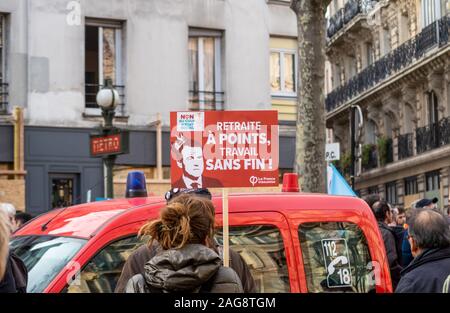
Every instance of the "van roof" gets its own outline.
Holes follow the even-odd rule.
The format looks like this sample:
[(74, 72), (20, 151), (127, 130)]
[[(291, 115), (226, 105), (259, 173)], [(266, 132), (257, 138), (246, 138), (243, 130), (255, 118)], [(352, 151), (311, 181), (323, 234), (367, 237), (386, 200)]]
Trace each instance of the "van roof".
[[(99, 232), (126, 224), (146, 220), (157, 217), (160, 209), (166, 202), (163, 197), (149, 197), (145, 198), (133, 198), (117, 199), (83, 204), (60, 209), (56, 209), (39, 216), (28, 223), (14, 234), (15, 236), (34, 235), (43, 235), (66, 236), (84, 238), (90, 238)], [(280, 193), (238, 193), (229, 195), (229, 212), (278, 211), (288, 215), (294, 212), (312, 210), (350, 210), (357, 211), (360, 215), (371, 211), (364, 201), (356, 197), (336, 196), (321, 194), (291, 193)], [(213, 200), (218, 215), (222, 213), (222, 195), (214, 195)]]

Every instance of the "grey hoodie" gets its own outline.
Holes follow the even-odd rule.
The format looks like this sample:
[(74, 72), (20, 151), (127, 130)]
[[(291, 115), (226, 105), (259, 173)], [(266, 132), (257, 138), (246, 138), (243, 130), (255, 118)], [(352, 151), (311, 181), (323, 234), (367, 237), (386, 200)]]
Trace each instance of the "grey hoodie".
[(162, 292), (166, 293), (175, 292), (182, 292), (186, 293), (193, 292), (232, 293), (243, 293), (241, 281), (233, 269), (223, 267), (221, 259), (217, 253), (211, 249), (203, 245), (197, 244), (189, 244), (180, 249), (163, 250), (144, 265), (144, 275), (139, 274), (132, 277), (129, 281), (126, 288), (126, 293), (139, 293)]

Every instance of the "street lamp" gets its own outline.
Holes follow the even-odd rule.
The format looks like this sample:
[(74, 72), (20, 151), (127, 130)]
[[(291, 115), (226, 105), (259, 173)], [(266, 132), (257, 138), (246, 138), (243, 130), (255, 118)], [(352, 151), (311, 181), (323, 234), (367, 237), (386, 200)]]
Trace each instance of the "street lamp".
[[(115, 114), (115, 109), (120, 103), (120, 97), (117, 91), (113, 88), (111, 79), (105, 79), (105, 85), (97, 94), (96, 99), (97, 105), (101, 108), (104, 121), (104, 124), (101, 130), (104, 136), (108, 136), (114, 134), (117, 129), (113, 125), (113, 121)], [(103, 156), (103, 162), (105, 175), (104, 179), (105, 193), (105, 198), (113, 198), (113, 168), (116, 157), (116, 154), (108, 154)]]

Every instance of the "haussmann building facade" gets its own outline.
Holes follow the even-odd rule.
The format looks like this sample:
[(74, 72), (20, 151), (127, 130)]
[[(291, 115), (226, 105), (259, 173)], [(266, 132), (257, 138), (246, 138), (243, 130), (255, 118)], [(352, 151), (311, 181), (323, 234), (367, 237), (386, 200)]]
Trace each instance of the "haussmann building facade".
[(44, 0), (1, 0), (0, 5), (0, 202), (11, 202), (19, 209), (38, 214), (54, 208), (85, 202), (104, 196), (104, 171), (101, 159), (89, 157), (89, 134), (97, 131), (103, 120), (96, 102), (96, 94), (106, 79), (111, 79), (123, 102), (116, 110), (115, 126), (130, 130), (130, 153), (117, 158), (114, 174), (115, 196), (124, 196), (124, 186), (128, 170), (140, 169), (146, 172), (149, 193), (162, 194), (169, 188), (169, 112), (186, 110), (262, 110), (275, 109), (279, 111), (280, 137), (280, 172), (291, 170), (294, 162), (297, 70), (298, 64), (296, 49), (297, 26), (295, 15), (289, 7), (289, 1), (233, 0), (98, 0), (94, 1)]

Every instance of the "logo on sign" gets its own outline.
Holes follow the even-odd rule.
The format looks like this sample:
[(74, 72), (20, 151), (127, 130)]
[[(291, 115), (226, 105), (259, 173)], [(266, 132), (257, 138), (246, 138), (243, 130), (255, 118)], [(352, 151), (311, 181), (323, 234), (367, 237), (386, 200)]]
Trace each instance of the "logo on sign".
[(351, 268), (349, 258), (349, 254), (346, 240), (343, 238), (334, 238), (330, 239), (325, 239), (321, 240), (322, 247), (325, 267), (326, 267), (327, 277), (327, 284), (328, 288), (352, 287), (352, 283)]
[(258, 182), (258, 178), (255, 176), (251, 176), (249, 180), (250, 180), (250, 182), (252, 185), (253, 186)]
[(177, 112), (177, 132), (199, 131), (204, 131), (204, 112)]

